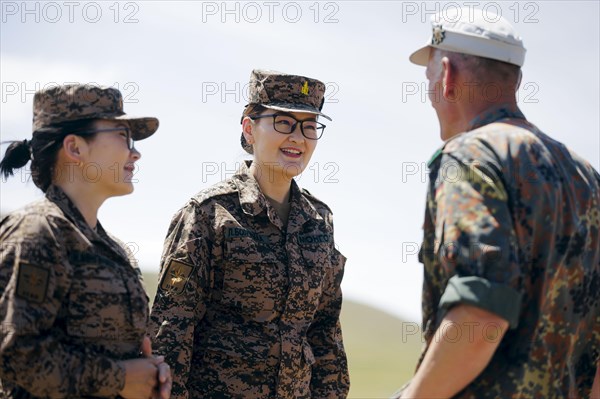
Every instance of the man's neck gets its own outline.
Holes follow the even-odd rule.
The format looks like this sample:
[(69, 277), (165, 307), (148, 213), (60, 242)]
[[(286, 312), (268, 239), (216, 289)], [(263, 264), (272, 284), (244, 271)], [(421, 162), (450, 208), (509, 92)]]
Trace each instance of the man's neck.
[(476, 128), (485, 124), (486, 120), (490, 119), (490, 123), (494, 118), (494, 114), (502, 110), (508, 110), (516, 113), (520, 113), (519, 109), (515, 101), (497, 102), (492, 103), (488, 101), (477, 104), (471, 104), (467, 107), (463, 107), (454, 114), (459, 116), (459, 117), (442, 127), (442, 138), (445, 142), (457, 135)]

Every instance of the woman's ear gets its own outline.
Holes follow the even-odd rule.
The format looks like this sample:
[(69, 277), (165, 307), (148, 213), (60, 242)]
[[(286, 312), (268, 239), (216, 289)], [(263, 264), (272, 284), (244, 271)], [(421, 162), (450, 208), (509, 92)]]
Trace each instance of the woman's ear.
[(62, 149), (64, 154), (70, 162), (71, 161), (77, 163), (83, 162), (83, 158), (82, 156), (84, 148), (83, 147), (88, 145), (82, 138), (73, 134), (68, 134), (63, 140)]
[(244, 137), (245, 138), (247, 143), (251, 145), (254, 144), (254, 139), (253, 132), (254, 124), (255, 122), (249, 117), (244, 117), (242, 121), (242, 129)]

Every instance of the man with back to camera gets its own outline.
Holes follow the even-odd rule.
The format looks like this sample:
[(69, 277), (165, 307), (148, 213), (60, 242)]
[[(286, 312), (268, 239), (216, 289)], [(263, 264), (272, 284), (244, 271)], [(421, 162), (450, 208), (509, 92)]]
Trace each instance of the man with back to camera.
[(600, 397), (600, 374), (598, 370), (600, 347), (600, 175), (591, 165), (561, 144), (544, 134), (525, 118), (515, 103), (526, 49), (513, 28), (503, 17), (481, 10), (464, 8), (439, 13), (432, 18), (433, 33), (429, 43), (410, 56), (411, 62), (426, 67), (430, 100), (437, 114), (444, 144), (429, 161), (429, 177), (423, 243), (419, 257), (424, 265), (423, 306), (423, 331), (426, 344), (415, 375), (394, 397), (399, 398), (551, 398)]

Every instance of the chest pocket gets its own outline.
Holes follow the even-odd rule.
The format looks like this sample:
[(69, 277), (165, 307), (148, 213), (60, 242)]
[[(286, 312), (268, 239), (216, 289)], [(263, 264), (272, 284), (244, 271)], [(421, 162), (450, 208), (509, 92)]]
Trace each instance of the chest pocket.
[(318, 243), (312, 244), (300, 244), (300, 250), (304, 265), (308, 269), (314, 272), (322, 272), (330, 267), (331, 267), (332, 245), (327, 243)]
[(123, 267), (131, 267), (118, 264), (113, 260), (100, 255), (78, 252), (73, 252), (69, 258), (74, 270), (67, 309), (67, 314), (65, 322), (68, 335), (86, 340), (139, 341), (144, 331), (147, 320), (147, 297), (141, 288), (141, 282), (133, 276), (134, 271), (126, 271)]
[(299, 234), (297, 239), (304, 265), (309, 271), (321, 273), (331, 267), (332, 259), (333, 237), (331, 233), (322, 227), (319, 229), (303, 234)]
[(320, 302), (324, 287), (324, 283), (328, 273), (333, 272), (332, 258), (333, 254), (333, 246), (331, 234), (305, 235), (298, 235), (298, 245), (300, 258), (297, 263), (302, 267), (298, 268), (298, 272), (302, 277), (302, 285), (304, 309), (306, 313), (306, 317), (310, 319), (315, 312)]
[(278, 307), (278, 301), (285, 297), (285, 271), (275, 255), (266, 244), (260, 243), (249, 237), (236, 237), (225, 242), (223, 269), (222, 303), (236, 312), (240, 312), (246, 316), (257, 321), (270, 321), (275, 318)]

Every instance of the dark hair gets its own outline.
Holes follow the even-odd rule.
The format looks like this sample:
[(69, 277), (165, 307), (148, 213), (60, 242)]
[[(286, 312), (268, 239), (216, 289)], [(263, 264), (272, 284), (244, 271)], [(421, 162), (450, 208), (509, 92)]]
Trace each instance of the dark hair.
[[(94, 119), (85, 119), (77, 121), (67, 122), (39, 129), (34, 132), (31, 140), (13, 141), (8, 147), (0, 164), (0, 173), (5, 177), (14, 175), (14, 170), (21, 168), (26, 165), (29, 160), (31, 160), (31, 173), (34, 184), (44, 192), (45, 192), (52, 182), (55, 170), (55, 166), (58, 152), (63, 143), (63, 139), (69, 134), (77, 134), (77, 131), (81, 131), (88, 130), (93, 128)], [(87, 135), (83, 138), (89, 141), (93, 139), (94, 135)]]
[[(249, 116), (254, 116), (263, 112), (268, 109), (261, 104), (255, 103), (251, 103), (246, 106), (244, 110), (241, 119), (241, 123), (244, 117)], [(252, 145), (249, 144), (242, 133), (240, 141), (242, 147), (247, 153), (253, 154), (253, 150)]]
[(263, 104), (253, 103), (249, 103), (245, 108), (243, 113), (242, 118), (246, 116), (252, 116), (257, 115), (265, 111), (267, 108), (262, 105)]

